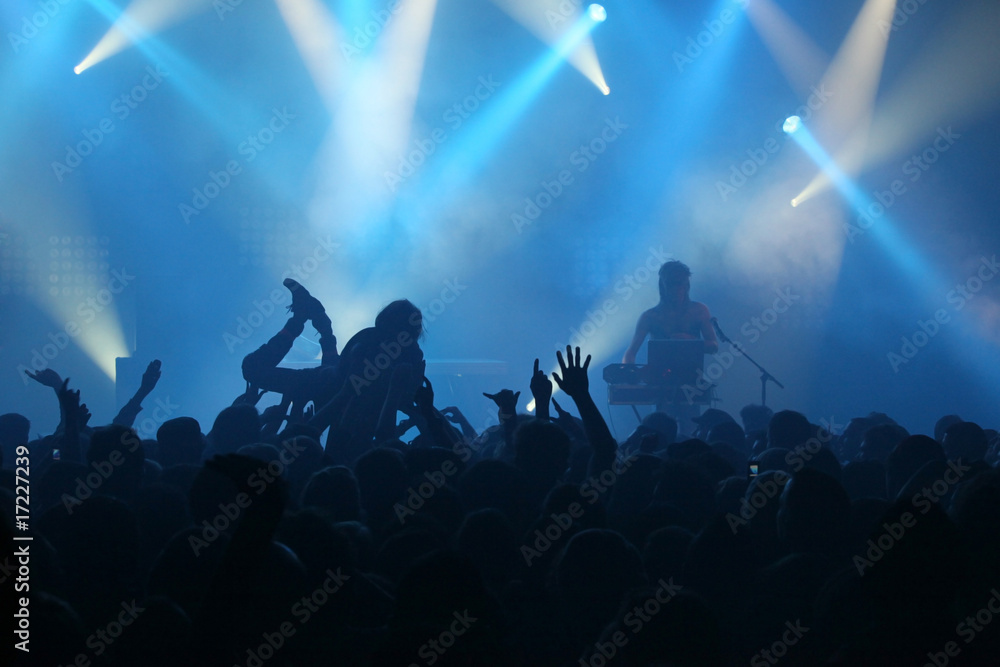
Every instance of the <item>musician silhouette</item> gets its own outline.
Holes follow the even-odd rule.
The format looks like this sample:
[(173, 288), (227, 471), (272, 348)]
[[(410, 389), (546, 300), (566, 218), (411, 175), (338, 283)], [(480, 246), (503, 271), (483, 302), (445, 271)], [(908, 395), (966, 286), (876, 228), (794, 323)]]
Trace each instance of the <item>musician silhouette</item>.
[(654, 339), (702, 339), (704, 343), (704, 353), (709, 354), (717, 353), (719, 347), (708, 307), (690, 299), (690, 268), (679, 261), (670, 261), (662, 265), (659, 271), (659, 287), (660, 301), (656, 306), (643, 312), (638, 321), (633, 338), (624, 354), (622, 363), (634, 365), (637, 352), (647, 337)]
[[(623, 356), (623, 364), (634, 364), (637, 352), (648, 336), (653, 340), (702, 340), (704, 354), (711, 354), (718, 351), (719, 347), (708, 307), (690, 299), (690, 268), (679, 261), (670, 261), (661, 266), (659, 272), (659, 287), (660, 301), (656, 306), (643, 312), (638, 321), (634, 335)], [(673, 416), (683, 434), (693, 433), (693, 419), (700, 414), (701, 406), (693, 404), (691, 400), (680, 400), (677, 386), (665, 391), (657, 402), (657, 410)]]

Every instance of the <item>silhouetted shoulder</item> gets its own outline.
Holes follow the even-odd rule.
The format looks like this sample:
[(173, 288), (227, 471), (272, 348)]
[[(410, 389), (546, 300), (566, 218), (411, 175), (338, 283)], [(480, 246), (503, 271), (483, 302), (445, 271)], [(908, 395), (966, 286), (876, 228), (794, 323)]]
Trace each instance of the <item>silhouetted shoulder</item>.
[(691, 307), (689, 313), (699, 319), (708, 319), (711, 317), (710, 312), (707, 306), (700, 302), (691, 302)]

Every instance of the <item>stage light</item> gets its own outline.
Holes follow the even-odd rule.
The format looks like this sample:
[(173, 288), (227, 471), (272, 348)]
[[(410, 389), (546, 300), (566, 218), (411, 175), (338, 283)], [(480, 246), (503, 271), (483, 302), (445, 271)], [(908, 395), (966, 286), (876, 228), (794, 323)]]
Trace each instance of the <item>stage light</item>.
[(792, 199), (791, 202), (791, 206), (793, 207), (797, 207), (799, 203), (799, 200), (797, 199)]
[[(578, 23), (582, 23), (592, 29), (606, 18), (606, 11), (602, 6), (594, 4), (585, 7), (581, 4), (557, 0), (492, 0), (498, 7), (548, 45), (555, 49), (564, 42), (568, 32), (572, 32), (578, 29)], [(593, 42), (589, 35), (584, 35), (573, 47), (566, 57), (570, 64), (590, 80), (603, 94), (607, 94), (605, 81)]]
[(785, 120), (783, 127), (783, 131), (788, 134), (792, 134), (798, 131), (802, 125), (802, 119), (798, 116), (791, 116)]

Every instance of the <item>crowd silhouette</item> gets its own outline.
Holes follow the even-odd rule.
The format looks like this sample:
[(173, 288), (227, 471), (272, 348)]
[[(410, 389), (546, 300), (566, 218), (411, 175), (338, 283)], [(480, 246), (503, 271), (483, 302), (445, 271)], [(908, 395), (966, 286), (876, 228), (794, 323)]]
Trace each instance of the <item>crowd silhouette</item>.
[[(80, 393), (51, 368), (29, 375), (56, 395), (61, 418), (54, 434), (30, 440), (30, 421), (18, 413), (0, 415), (3, 470), (0, 570), (9, 619), (15, 595), (15, 472), (28, 448), (31, 480), (30, 654), (4, 646), (12, 665), (290, 667), (305, 665), (626, 666), (827, 665), (1000, 665), (1000, 482), (997, 433), (950, 414), (939, 419), (934, 434), (912, 434), (883, 413), (857, 417), (837, 433), (797, 412), (747, 405), (736, 418), (714, 408), (687, 425), (656, 411), (619, 444), (590, 395), (590, 358), (578, 348), (556, 353), (560, 370), (550, 378), (536, 365), (524, 374), (536, 405), (533, 416), (519, 410), (519, 391), (483, 386), (500, 422), (479, 434), (456, 406), (439, 407), (424, 370), (421, 312), (407, 300), (393, 302), (339, 351), (330, 316), (302, 285), (290, 280), (291, 317), (278, 334), (242, 362), (248, 390), (220, 412), (207, 431), (190, 416), (166, 420), (151, 440), (141, 440), (131, 427), (161, 375), (160, 362), (151, 362), (135, 395), (108, 426), (94, 426)], [(321, 336), (322, 364), (292, 371), (278, 365), (308, 322)], [(281, 394), (279, 405), (257, 410), (265, 391)], [(553, 380), (567, 400), (553, 399)]]

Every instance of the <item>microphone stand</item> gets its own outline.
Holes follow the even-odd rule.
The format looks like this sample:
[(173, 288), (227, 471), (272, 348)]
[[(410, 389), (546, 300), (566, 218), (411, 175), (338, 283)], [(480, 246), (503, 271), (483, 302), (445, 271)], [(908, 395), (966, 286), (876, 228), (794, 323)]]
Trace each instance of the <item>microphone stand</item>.
[(718, 323), (717, 319), (713, 317), (711, 321), (719, 337), (722, 341), (730, 344), (737, 354), (744, 357), (758, 369), (761, 373), (761, 405), (766, 407), (766, 395), (767, 383), (769, 380), (775, 383), (780, 389), (786, 388), (772, 375), (744, 351), (742, 345), (735, 342), (725, 335)]

